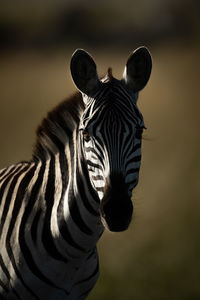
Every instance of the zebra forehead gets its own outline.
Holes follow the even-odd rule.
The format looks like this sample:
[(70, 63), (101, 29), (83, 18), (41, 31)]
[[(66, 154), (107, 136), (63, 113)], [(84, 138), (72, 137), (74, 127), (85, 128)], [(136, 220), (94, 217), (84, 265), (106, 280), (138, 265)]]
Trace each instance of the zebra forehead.
[[(111, 123), (113, 120), (120, 121), (125, 121), (137, 124), (141, 124), (143, 121), (143, 117), (135, 101), (134, 95), (129, 94), (121, 82), (113, 77), (112, 77), (112, 81), (103, 82), (101, 88), (94, 97), (90, 99), (90, 103), (87, 106), (83, 115), (83, 120), (82, 118), (83, 123), (86, 127), (91, 125), (91, 123), (99, 122), (99, 120), (103, 120), (108, 119)], [(108, 71), (109, 76), (112, 76), (112, 70)]]
[(143, 121), (143, 117), (139, 109), (132, 99), (127, 97), (119, 97), (122, 96), (114, 93), (115, 92), (110, 91), (104, 99), (95, 102), (94, 105), (90, 111), (90, 115), (92, 119), (99, 118), (103, 118), (103, 119), (107, 118), (112, 120), (114, 117), (114, 119), (123, 120), (130, 120), (128, 121), (134, 120)]
[(111, 132), (115, 129), (120, 129), (124, 128), (128, 126), (136, 126), (143, 123), (143, 119), (141, 114), (137, 115), (131, 111), (123, 111), (118, 109), (118, 108), (110, 106), (109, 109), (106, 107), (97, 112), (93, 116), (88, 118), (85, 124), (85, 127), (91, 128), (95, 128), (99, 130), (103, 129), (108, 130)]

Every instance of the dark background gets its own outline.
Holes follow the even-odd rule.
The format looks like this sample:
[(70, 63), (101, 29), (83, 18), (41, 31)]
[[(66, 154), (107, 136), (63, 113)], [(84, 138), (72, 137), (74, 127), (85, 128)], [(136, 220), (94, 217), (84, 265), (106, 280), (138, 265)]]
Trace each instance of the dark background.
[(200, 160), (199, 120), (200, 102), (199, 96), (200, 48), (200, 0), (141, 0), (107, 1), (103, 0), (73, 1), (49, 1), (1, 0), (0, 5), (0, 142), (1, 146), (0, 167), (30, 158), (35, 138), (35, 129), (45, 113), (75, 90), (70, 77), (69, 66), (71, 55), (76, 48), (83, 48), (92, 54), (97, 64), (100, 76), (106, 72), (108, 67), (112, 67), (114, 76), (120, 79), (129, 53), (139, 46), (146, 45), (152, 53), (153, 61), (153, 71), (148, 86), (140, 93), (139, 106), (144, 116), (146, 127), (143, 143), (143, 156), (139, 185), (133, 193), (134, 210), (134, 219), (129, 230), (119, 234), (105, 233), (98, 245), (100, 257), (101, 276), (96, 286), (88, 299), (143, 300), (191, 300), (200, 299), (200, 190), (199, 186)]

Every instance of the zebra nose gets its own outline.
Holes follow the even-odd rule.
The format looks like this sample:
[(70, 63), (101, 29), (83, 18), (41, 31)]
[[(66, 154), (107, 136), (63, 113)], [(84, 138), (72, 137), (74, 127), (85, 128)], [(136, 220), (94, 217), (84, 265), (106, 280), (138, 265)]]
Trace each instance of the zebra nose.
[(104, 195), (101, 201), (100, 209), (100, 213), (102, 218), (102, 222), (105, 226), (105, 227), (111, 231), (120, 232), (118, 231), (123, 231), (127, 229), (131, 221), (133, 212), (133, 207), (131, 199), (128, 192), (128, 188), (124, 181), (124, 177), (120, 174), (114, 174), (110, 179), (109, 183), (106, 185)]
[(132, 218), (133, 211), (133, 207), (132, 203), (130, 199), (128, 201), (124, 199), (120, 201), (120, 204), (117, 200), (117, 204), (114, 200), (110, 201), (109, 201), (105, 203), (101, 206), (101, 210), (102, 222), (105, 227), (109, 230), (115, 232), (119, 232), (128, 229), (130, 223)]

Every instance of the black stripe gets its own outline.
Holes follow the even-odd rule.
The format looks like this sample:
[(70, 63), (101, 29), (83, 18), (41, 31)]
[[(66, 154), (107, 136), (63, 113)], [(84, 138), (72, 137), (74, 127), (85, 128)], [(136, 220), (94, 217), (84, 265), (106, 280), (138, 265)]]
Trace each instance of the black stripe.
[(68, 262), (67, 258), (62, 255), (55, 246), (54, 239), (51, 233), (51, 215), (54, 203), (55, 183), (55, 159), (53, 155), (51, 157), (49, 169), (48, 178), (45, 194), (46, 206), (46, 211), (44, 219), (44, 225), (42, 235), (42, 241), (46, 250), (50, 256), (56, 260), (63, 261), (67, 263)]
[(97, 176), (92, 176), (92, 179), (95, 181), (100, 180), (104, 181), (104, 177), (101, 175), (95, 175)]
[[(90, 213), (94, 216), (99, 216), (99, 214), (91, 205), (89, 199), (88, 201), (88, 196), (86, 194), (85, 188), (80, 174), (77, 174), (77, 182), (79, 193), (80, 196), (81, 194), (81, 198), (85, 207), (88, 211)], [(83, 169), (83, 174), (85, 174), (85, 180), (89, 183), (87, 187), (87, 189), (91, 195), (91, 197), (96, 203), (100, 203), (99, 202), (98, 196), (92, 187), (90, 183), (90, 180), (88, 176), (87, 178), (87, 174)]]
[(59, 161), (61, 173), (62, 179), (62, 192), (61, 199), (62, 199), (64, 195), (68, 185), (68, 172), (69, 172), (68, 168), (68, 164), (65, 154), (65, 152), (61, 153), (60, 153), (59, 157)]
[[(1, 177), (0, 182), (4, 180), (4, 178), (12, 173), (14, 173), (12, 172), (20, 168), (22, 166), (20, 165), (21, 166), (14, 165), (10, 168), (9, 172), (7, 167), (6, 169), (5, 167), (5, 169), (1, 171), (0, 175), (2, 178)], [(7, 172), (8, 170), (8, 173), (5, 172)]]
[(94, 148), (90, 147), (85, 147), (85, 152), (92, 152), (94, 154), (95, 158), (97, 158), (101, 163), (103, 166), (103, 159), (101, 155), (100, 157), (100, 154), (95, 151)]
[(87, 164), (92, 167), (96, 168), (102, 171), (103, 171), (103, 168), (99, 165), (94, 163), (89, 160), (86, 160)]
[[(71, 137), (72, 133), (72, 130), (71, 130), (66, 122), (67, 120), (63, 117), (66, 115), (59, 114), (59, 116), (56, 116), (56, 115), (55, 111), (53, 111), (49, 113), (49, 119), (55, 124), (56, 122), (56, 125), (61, 127), (68, 137)], [(78, 112), (76, 116), (75, 114), (73, 117), (74, 118), (77, 123), (79, 119), (78, 116)], [(56, 130), (60, 131), (59, 128)], [(50, 131), (52, 131), (51, 128)]]
[[(134, 184), (138, 183), (138, 179), (134, 179), (133, 181), (129, 182), (126, 183), (129, 184), (131, 187), (132, 189), (132, 186), (137, 186)], [(130, 189), (130, 188), (129, 187), (129, 189)]]
[(8, 280), (8, 283), (10, 281), (11, 277), (10, 278), (10, 273), (8, 271), (7, 267), (5, 265), (2, 257), (0, 253), (0, 261), (1, 271), (3, 271), (3, 272), (6, 276)]
[(141, 160), (141, 155), (137, 155), (139, 156), (136, 156), (132, 159), (129, 161), (134, 162), (140, 162)]
[[(6, 219), (10, 205), (10, 203), (15, 186), (20, 175), (24, 173), (28, 168), (30, 166), (26, 165), (23, 169), (19, 171), (20, 172), (11, 176), (9, 176), (8, 180), (13, 176), (11, 184), (10, 184), (8, 192), (6, 198), (3, 210), (1, 222), (0, 227), (0, 236), (1, 236), (5, 221), (6, 221)], [(5, 187), (6, 186), (3, 186), (1, 192), (3, 192)], [(8, 183), (6, 179), (5, 183)]]
[[(134, 112), (139, 119), (142, 120), (142, 116), (139, 110), (136, 105), (132, 100), (130, 96), (127, 92), (126, 90), (121, 87), (115, 87), (114, 90), (117, 95), (115, 95), (115, 99), (118, 94), (119, 96), (118, 100), (119, 102), (119, 103), (123, 104), (126, 102), (124, 101), (126, 98), (127, 103), (128, 101), (127, 114), (128, 112), (134, 110)], [(131, 110), (130, 109), (131, 106)]]
[(96, 190), (100, 192), (104, 192), (104, 187), (96, 187)]
[(0, 176), (2, 176), (8, 169), (9, 168), (4, 168), (0, 170)]
[(36, 181), (32, 189), (31, 194), (23, 215), (20, 227), (19, 243), (25, 260), (31, 272), (42, 281), (51, 286), (57, 287), (45, 276), (43, 274), (38, 267), (35, 262), (33, 258), (30, 250), (27, 244), (26, 245), (25, 234), (26, 226), (28, 218), (31, 213), (32, 212), (35, 201), (36, 200), (41, 187), (45, 170), (45, 164), (43, 164), (40, 168), (38, 176)]
[(84, 220), (83, 220), (81, 215), (75, 198), (72, 189), (71, 190), (69, 196), (69, 203), (68, 201), (69, 206), (70, 214), (74, 222), (78, 227), (80, 230), (81, 231), (88, 235), (92, 235), (93, 233), (93, 231), (85, 224)]
[(134, 144), (133, 151), (134, 152), (141, 148), (141, 142), (137, 143), (135, 146)]
[(64, 217), (63, 217), (60, 222), (59, 225), (60, 232), (64, 240), (71, 246), (83, 252), (86, 252), (86, 249), (85, 249), (76, 243), (74, 239), (72, 237), (71, 233), (69, 231), (67, 224), (64, 220)]
[(93, 149), (95, 148), (89, 147), (85, 147), (85, 152), (94, 152), (92, 153), (96, 154), (95, 150)]
[[(100, 202), (100, 200), (96, 191), (91, 183), (89, 173), (89, 169), (84, 157), (83, 153), (80, 153), (81, 161), (81, 173), (80, 175), (79, 170), (76, 170), (77, 186), (78, 192), (79, 190), (79, 195), (81, 195), (82, 200), (86, 209), (92, 214), (95, 216), (99, 216), (99, 212), (95, 209), (93, 207), (91, 204), (92, 200), (93, 201), (97, 204), (101, 203)], [(82, 178), (83, 176), (84, 173), (84, 178)], [(89, 192), (89, 196), (88, 194)]]
[(126, 169), (128, 165), (133, 162), (141, 161), (141, 151), (138, 151), (138, 153), (132, 152), (128, 154), (127, 153), (127, 158), (125, 163), (125, 167)]
[(37, 211), (32, 223), (31, 228), (31, 234), (33, 242), (36, 244), (37, 238), (38, 223), (42, 212), (43, 211), (39, 208)]
[(130, 174), (134, 174), (139, 172), (140, 168), (133, 168), (129, 169), (126, 173), (126, 176)]
[(53, 131), (50, 131), (49, 134), (49, 136), (56, 147), (59, 147), (57, 148), (61, 151), (63, 151), (64, 147), (63, 143), (62, 143), (56, 135), (51, 132)]
[(97, 138), (98, 143), (95, 144), (95, 146), (99, 154), (99, 156), (102, 156), (103, 157), (104, 152), (102, 148), (104, 147), (104, 143), (102, 143), (102, 140), (97, 137), (96, 140)]
[(129, 93), (121, 86), (116, 86), (115, 85), (114, 90), (119, 96), (122, 100), (120, 100), (124, 102), (124, 99), (127, 99), (130, 103), (132, 102)]
[(0, 203), (1, 205), (1, 200), (2, 200), (5, 189), (10, 180), (21, 167), (22, 166), (19, 166), (17, 167), (8, 174), (5, 175), (5, 177), (7, 177), (0, 188)]
[[(0, 177), (4, 176), (5, 174), (8, 170), (8, 168), (6, 168), (1, 170), (0, 171)], [(10, 170), (10, 172), (14, 169), (14, 165)], [(8, 173), (7, 172), (7, 174), (8, 174)], [(2, 180), (2, 179), (1, 178), (1, 180)]]
[[(7, 286), (8, 290), (11, 286), (10, 282), (11, 278), (10, 273), (9, 274), (8, 270), (5, 265), (2, 258), (1, 253), (0, 255), (0, 261), (1, 273), (3, 270), (3, 272), (6, 276), (8, 280), (7, 282), (8, 288)], [(13, 286), (12, 289), (12, 291), (16, 296), (19, 300), (20, 298), (18, 294), (15, 290)]]
[[(5, 291), (3, 292), (5, 296), (5, 293), (8, 293), (9, 291), (2, 281), (1, 280), (0, 278), (0, 284), (1, 288)], [(4, 296), (3, 297), (1, 293), (0, 298), (2, 300), (6, 299)]]

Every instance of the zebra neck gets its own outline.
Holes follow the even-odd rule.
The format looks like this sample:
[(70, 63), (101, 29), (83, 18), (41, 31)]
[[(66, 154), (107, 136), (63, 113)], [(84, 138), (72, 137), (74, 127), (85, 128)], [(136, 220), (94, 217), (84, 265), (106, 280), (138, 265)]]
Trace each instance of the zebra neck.
[(81, 152), (78, 137), (78, 129), (80, 121), (84, 108), (82, 97), (79, 92), (70, 99), (62, 103), (55, 109), (49, 113), (47, 117), (43, 120), (37, 131), (37, 140), (33, 156), (33, 160), (40, 163), (44, 171), (45, 175), (43, 179), (45, 182), (41, 191), (41, 196), (44, 200), (45, 214), (44, 227), (42, 235), (45, 242), (50, 249), (56, 253), (58, 249), (64, 255), (68, 252), (68, 256), (72, 255), (78, 256), (85, 252), (87, 252), (94, 248), (97, 241), (103, 230), (99, 214), (99, 201), (91, 185), (87, 169), (82, 160), (83, 156)]
[(82, 230), (85, 228), (85, 234), (88, 234), (89, 240), (95, 245), (98, 240), (102, 234), (104, 230), (101, 220), (100, 213), (100, 200), (97, 193), (92, 185), (90, 180), (88, 170), (85, 161), (83, 157), (83, 153), (81, 153), (81, 147), (80, 145), (76, 147), (77, 154), (76, 152), (76, 157), (73, 175), (72, 186), (74, 198), (69, 199), (69, 204), (71, 200), (73, 206), (78, 208), (77, 211), (74, 208), (74, 215), (79, 215), (79, 222), (77, 218), (77, 225), (82, 218), (82, 222), (79, 225)]
[[(77, 149), (79, 147), (70, 147), (67, 145), (64, 152), (57, 153), (56, 155), (51, 155), (50, 159), (46, 162), (47, 178), (45, 198), (46, 204), (46, 223), (49, 224), (51, 235), (48, 240), (53, 240), (53, 244), (55, 244), (57, 249), (69, 258), (70, 257), (79, 257), (91, 251), (95, 246), (103, 231), (103, 226), (100, 219), (99, 210), (99, 200), (90, 183), (88, 172), (84, 165), (83, 161), (79, 158), (80, 154)], [(50, 231), (46, 227), (46, 234), (43, 234), (44, 237)]]

